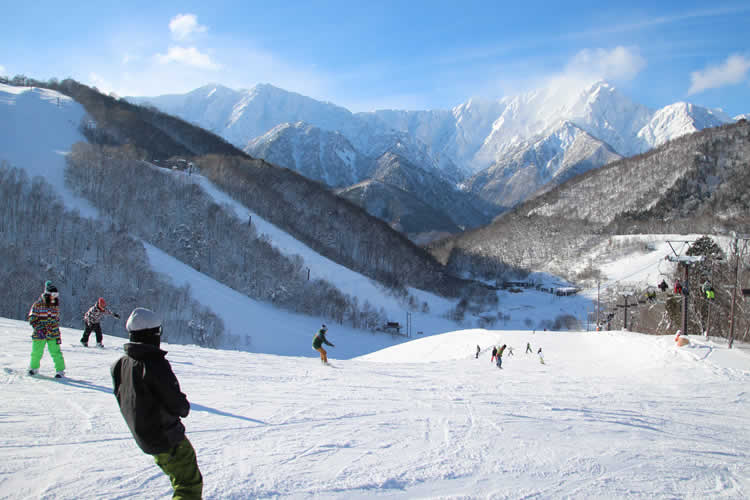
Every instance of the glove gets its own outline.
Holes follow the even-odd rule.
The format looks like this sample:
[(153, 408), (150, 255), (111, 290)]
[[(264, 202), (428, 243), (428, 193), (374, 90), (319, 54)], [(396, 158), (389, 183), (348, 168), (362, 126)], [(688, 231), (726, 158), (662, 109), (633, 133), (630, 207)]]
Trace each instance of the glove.
[(119, 317), (121, 316), (117, 313), (113, 313), (113, 316), (117, 319), (121, 318)]

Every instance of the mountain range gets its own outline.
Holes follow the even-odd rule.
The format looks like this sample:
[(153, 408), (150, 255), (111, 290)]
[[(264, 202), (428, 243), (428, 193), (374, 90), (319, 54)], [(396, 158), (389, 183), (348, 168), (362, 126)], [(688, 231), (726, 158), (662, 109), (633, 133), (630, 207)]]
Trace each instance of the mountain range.
[[(574, 89), (553, 86), (498, 100), (471, 99), (449, 110), (410, 111), (388, 110), (354, 113), (332, 103), (319, 101), (266, 84), (258, 85), (249, 90), (233, 90), (213, 83), (183, 95), (129, 98), (133, 102), (149, 104), (214, 132), (252, 155), (291, 169), (336, 188), (344, 188), (370, 179), (379, 157), (386, 153), (403, 158), (406, 168), (419, 169), (441, 178), (484, 202), (474, 207), (486, 216), (492, 216), (529, 198), (545, 186), (558, 184), (573, 176), (617, 159), (642, 153), (685, 134), (736, 121), (721, 111), (680, 102), (655, 110), (634, 102), (608, 82), (600, 81)], [(477, 227), (485, 221), (451, 215), (452, 222), (461, 227)], [(410, 193), (419, 200), (427, 202), (418, 190)], [(450, 214), (450, 205), (440, 208)]]

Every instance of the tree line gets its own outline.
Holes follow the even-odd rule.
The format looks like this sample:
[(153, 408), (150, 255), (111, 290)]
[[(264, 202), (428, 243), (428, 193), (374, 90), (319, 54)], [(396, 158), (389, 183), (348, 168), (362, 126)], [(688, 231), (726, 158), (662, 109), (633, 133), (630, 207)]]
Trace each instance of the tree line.
[(329, 318), (340, 323), (346, 322), (357, 328), (374, 328), (385, 323), (387, 319), (384, 312), (341, 291), (329, 282), (321, 279), (308, 280), (307, 270), (302, 257), (284, 255), (263, 236), (250, 221), (240, 220), (231, 208), (217, 204), (189, 174), (157, 167), (140, 159), (132, 149), (101, 146), (77, 143), (67, 157), (66, 182), (72, 190), (88, 200), (121, 231), (135, 235), (189, 266), (247, 296), (295, 312)]
[[(25, 320), (31, 305), (40, 295), (45, 281), (50, 279), (58, 288), (61, 295), (61, 325), (73, 328), (82, 328), (83, 313), (101, 296), (106, 298), (112, 309), (126, 315), (137, 306), (149, 307), (163, 315), (164, 339), (173, 343), (193, 343), (206, 346), (216, 346), (221, 342), (224, 329), (223, 322), (210, 311), (191, 298), (189, 287), (176, 287), (165, 281), (151, 270), (144, 245), (118, 226), (81, 217), (77, 211), (66, 210), (62, 201), (51, 186), (40, 177), (29, 179), (25, 171), (3, 162), (0, 166), (0, 280), (7, 285), (0, 290), (0, 316)], [(120, 336), (128, 336), (122, 323), (106, 318), (104, 325), (105, 333)]]

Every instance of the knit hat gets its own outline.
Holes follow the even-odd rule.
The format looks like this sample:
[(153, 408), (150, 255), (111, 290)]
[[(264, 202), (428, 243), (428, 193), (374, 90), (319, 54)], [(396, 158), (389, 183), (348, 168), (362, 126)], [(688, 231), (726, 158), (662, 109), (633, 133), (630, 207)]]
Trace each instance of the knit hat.
[(57, 295), (58, 291), (56, 287), (52, 284), (53, 283), (49, 280), (45, 282), (45, 287), (44, 294), (49, 295)]
[(327, 332), (327, 326), (324, 324), (322, 324), (321, 330), (325, 332), (326, 330)]
[(145, 308), (139, 307), (133, 310), (126, 323), (126, 328), (129, 333), (129, 339), (133, 342), (144, 343), (159, 346), (162, 329), (161, 319), (152, 311)]
[(104, 298), (100, 297), (99, 297), (97, 301), (97, 304), (100, 309), (104, 310), (106, 307), (106, 302)]

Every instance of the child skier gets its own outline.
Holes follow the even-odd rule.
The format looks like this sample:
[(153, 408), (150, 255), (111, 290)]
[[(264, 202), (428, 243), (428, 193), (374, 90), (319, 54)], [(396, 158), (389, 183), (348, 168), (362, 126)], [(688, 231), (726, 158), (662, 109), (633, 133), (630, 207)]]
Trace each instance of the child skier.
[(527, 342), (526, 350), (525, 353), (533, 353), (533, 351), (531, 347), (529, 342)]
[(104, 348), (102, 343), (103, 337), (100, 322), (103, 315), (111, 315), (114, 317), (119, 319), (120, 315), (107, 309), (105, 300), (100, 296), (97, 301), (84, 315), (83, 319), (85, 328), (80, 342), (84, 347), (88, 347), (88, 342), (92, 329), (95, 333), (97, 342), (96, 347)]
[(542, 353), (542, 348), (540, 347), (537, 352), (541, 364), (545, 364)]
[(495, 346), (493, 346), (492, 352), (491, 363), (494, 363), (496, 359), (497, 355), (497, 347)]
[(44, 292), (32, 306), (29, 312), (28, 320), (34, 330), (32, 337), (32, 348), (29, 375), (34, 375), (38, 373), (40, 366), (40, 362), (46, 346), (54, 362), (56, 372), (55, 379), (64, 377), (65, 363), (60, 347), (61, 341), (59, 326), (59, 296), (57, 288), (50, 281), (46, 281)]
[(322, 346), (322, 344), (330, 345), (331, 347), (335, 347), (335, 345), (331, 343), (326, 339), (325, 335), (327, 331), (327, 328), (325, 324), (323, 324), (314, 337), (312, 347), (320, 353), (321, 360), (323, 364), (328, 364), (327, 356), (327, 352)]

